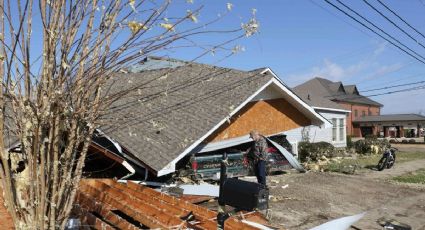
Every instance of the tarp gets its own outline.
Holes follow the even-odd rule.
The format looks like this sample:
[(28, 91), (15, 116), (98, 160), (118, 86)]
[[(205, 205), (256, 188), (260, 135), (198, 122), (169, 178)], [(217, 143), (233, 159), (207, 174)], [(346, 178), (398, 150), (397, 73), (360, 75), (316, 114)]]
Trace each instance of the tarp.
[(266, 138), (274, 147), (278, 149), (279, 152), (283, 154), (283, 156), (287, 159), (291, 166), (301, 172), (305, 172), (305, 170), (295, 157), (283, 147), (277, 143), (268, 138)]

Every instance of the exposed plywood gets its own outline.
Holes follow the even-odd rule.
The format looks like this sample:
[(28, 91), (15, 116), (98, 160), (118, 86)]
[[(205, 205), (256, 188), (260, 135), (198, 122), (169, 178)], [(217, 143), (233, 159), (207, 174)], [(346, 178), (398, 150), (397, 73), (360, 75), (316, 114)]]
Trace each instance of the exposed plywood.
[(247, 105), (230, 119), (230, 123), (226, 123), (209, 137), (206, 142), (213, 142), (247, 135), (251, 130), (255, 129), (264, 135), (269, 135), (293, 129), (311, 124), (311, 120), (304, 115), (284, 99), (280, 98), (271, 100), (251, 102)]

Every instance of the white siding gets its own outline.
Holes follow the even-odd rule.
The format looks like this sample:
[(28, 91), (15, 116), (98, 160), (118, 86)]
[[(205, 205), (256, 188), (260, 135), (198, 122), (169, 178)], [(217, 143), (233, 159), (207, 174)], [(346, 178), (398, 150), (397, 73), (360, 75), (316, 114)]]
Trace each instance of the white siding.
[[(315, 110), (324, 117), (331, 122), (333, 118), (338, 122), (336, 126), (337, 126), (336, 133), (336, 141), (332, 141), (332, 126), (328, 128), (321, 128), (317, 126), (311, 126), (303, 127), (291, 130), (284, 132), (287, 136), (288, 141), (293, 142), (297, 142), (306, 140), (307, 135), (310, 142), (319, 142), (324, 141), (332, 144), (336, 147), (346, 147), (346, 128), (345, 124), (346, 122), (346, 113), (326, 111), (320, 110)], [(343, 119), (344, 126), (343, 131), (343, 135), (344, 139), (340, 140), (340, 130), (339, 126), (340, 119)]]

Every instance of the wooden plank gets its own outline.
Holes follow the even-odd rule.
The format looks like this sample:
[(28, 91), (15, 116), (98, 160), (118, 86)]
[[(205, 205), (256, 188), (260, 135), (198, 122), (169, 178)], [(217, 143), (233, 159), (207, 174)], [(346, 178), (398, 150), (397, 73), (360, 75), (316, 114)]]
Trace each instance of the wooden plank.
[(178, 198), (181, 199), (181, 200), (189, 202), (193, 204), (196, 204), (208, 201), (212, 199), (214, 199), (214, 197), (209, 196), (193, 195), (183, 195)]
[(114, 190), (110, 190), (107, 185), (103, 184), (96, 184), (97, 187), (90, 186), (89, 184), (84, 184), (85, 180), (82, 187), (79, 189), (100, 202), (108, 204), (115, 207), (130, 216), (144, 225), (150, 228), (169, 228), (173, 226), (178, 225), (184, 223), (180, 220), (175, 218), (170, 218), (170, 216), (160, 211), (155, 208), (138, 201), (132, 197), (127, 196), (123, 193)]
[[(110, 179), (87, 179), (82, 181), (80, 191), (90, 198), (94, 198), (98, 202), (109, 205), (122, 211), (144, 225), (151, 228), (182, 228), (186, 227), (194, 229), (217, 229), (216, 217), (218, 213), (208, 209), (154, 190), (150, 188), (131, 182), (122, 184)], [(236, 217), (230, 217), (225, 224), (226, 229), (234, 230), (245, 229), (252, 230), (257, 228), (255, 228), (242, 222)], [(178, 219), (180, 224), (171, 223), (168, 218), (164, 218), (163, 214), (156, 209), (155, 213), (150, 208), (154, 205), (174, 218)], [(191, 210), (196, 220), (186, 222), (179, 219), (176, 215), (183, 213), (188, 214)], [(107, 216), (108, 212), (97, 209), (95, 205), (94, 209), (99, 211), (103, 217)], [(118, 222), (118, 219), (108, 218), (107, 221), (114, 224)], [(85, 201), (85, 203), (90, 203), (90, 201)]]
[(100, 215), (104, 218), (103, 219), (112, 224), (112, 225), (121, 229), (135, 230), (140, 229), (140, 228), (136, 226), (112, 212), (112, 210), (116, 210), (116, 208), (104, 203), (97, 202), (86, 194), (80, 191), (77, 195), (77, 201), (80, 206), (80, 209), (98, 213)]

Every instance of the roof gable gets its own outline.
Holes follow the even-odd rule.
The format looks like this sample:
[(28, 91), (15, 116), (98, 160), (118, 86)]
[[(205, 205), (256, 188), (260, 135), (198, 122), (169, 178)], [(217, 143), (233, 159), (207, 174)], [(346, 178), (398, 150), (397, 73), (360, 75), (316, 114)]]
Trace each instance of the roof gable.
[[(248, 71), (242, 71), (195, 63), (184, 63), (186, 65), (162, 68), (152, 69), (136, 68), (139, 72), (117, 74), (111, 78), (109, 92), (112, 93), (126, 89), (134, 88), (129, 94), (114, 102), (102, 118), (109, 121), (100, 128), (107, 136), (111, 137), (134, 155), (161, 175), (174, 171), (174, 164), (183, 156), (187, 154), (224, 122), (270, 84), (280, 84), (271, 71), (258, 70)], [(304, 107), (303, 112), (323, 123), (326, 122), (301, 100), (297, 99), (300, 107)], [(285, 94), (292, 94), (289, 90)]]
[(321, 78), (314, 78), (310, 80), (293, 88), (294, 92), (299, 96), (307, 103), (311, 106), (325, 108), (329, 108), (333, 109), (344, 110), (344, 108), (331, 100), (332, 98), (332, 94), (327, 86), (331, 83), (329, 80)]
[(225, 117), (257, 90), (273, 78), (270, 74), (261, 74), (257, 71), (251, 72), (240, 71), (193, 63), (173, 68), (165, 68), (154, 70), (144, 70), (140, 72), (124, 74), (117, 74), (111, 79), (110, 94), (136, 85), (140, 87), (113, 103), (102, 119), (114, 121), (100, 127), (103, 132), (117, 141), (137, 157), (157, 171), (162, 169), (185, 149)]
[(356, 86), (357, 85), (345, 85), (344, 88), (347, 94), (351, 94), (360, 95), (358, 90)]
[[(300, 94), (301, 97), (306, 98), (310, 97), (310, 98), (314, 97), (317, 99), (311, 100), (309, 104), (313, 106), (323, 107), (325, 108), (344, 109), (340, 106), (335, 104), (340, 101), (349, 103), (358, 104), (372, 105), (373, 106), (382, 107), (383, 105), (367, 97), (360, 95), (355, 85), (351, 85), (345, 86), (340, 82), (333, 82), (329, 80), (322, 78), (317, 77), (295, 87), (294, 88), (295, 91)], [(329, 103), (330, 100), (334, 103)]]

